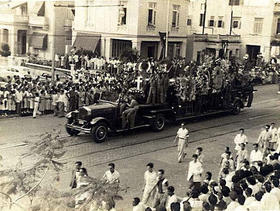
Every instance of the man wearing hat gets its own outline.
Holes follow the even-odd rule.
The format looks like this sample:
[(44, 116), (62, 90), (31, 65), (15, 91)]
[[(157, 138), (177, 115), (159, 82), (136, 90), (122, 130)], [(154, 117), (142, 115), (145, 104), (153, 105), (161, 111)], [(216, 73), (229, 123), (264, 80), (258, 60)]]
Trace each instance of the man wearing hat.
[(185, 154), (184, 150), (187, 145), (189, 136), (189, 132), (186, 128), (184, 122), (183, 124), (182, 122), (181, 127), (178, 131), (174, 141), (175, 144), (178, 140), (178, 161), (180, 164), (186, 155), (186, 152)]

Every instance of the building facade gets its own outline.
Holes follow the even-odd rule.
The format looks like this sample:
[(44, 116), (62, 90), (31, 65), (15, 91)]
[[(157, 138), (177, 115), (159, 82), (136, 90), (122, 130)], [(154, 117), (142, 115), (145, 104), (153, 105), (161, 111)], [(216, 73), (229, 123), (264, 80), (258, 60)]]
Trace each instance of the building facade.
[[(275, 7), (275, 0), (195, 0), (191, 0), (190, 7), (190, 11), (192, 11), (190, 19), (192, 24), (189, 26), (191, 33), (196, 33), (201, 34), (204, 28), (204, 33), (210, 36), (227, 35), (232, 35), (226, 43), (228, 50), (228, 54), (234, 55), (241, 58), (247, 53), (252, 60), (256, 59), (258, 53), (262, 54), (265, 60), (269, 60), (271, 56), (271, 40), (277, 19), (274, 18), (273, 12)], [(213, 43), (210, 38), (210, 42), (199, 43), (196, 51), (199, 52), (202, 47), (206, 46), (206, 48), (213, 48), (217, 50), (219, 43), (214, 48)], [(203, 25), (205, 6), (205, 2), (207, 2), (205, 20), (205, 28)], [(224, 43), (221, 39), (220, 43)]]
[(95, 51), (100, 51), (100, 55), (107, 57), (105, 58), (118, 57), (126, 48), (134, 48), (144, 57), (150, 57), (159, 58), (162, 53), (162, 45), (160, 33), (164, 36), (168, 30), (168, 57), (186, 57), (186, 51), (187, 37), (188, 31), (186, 21), (187, 17), (189, 1), (185, 0), (75, 0), (75, 11), (76, 13), (73, 30), (73, 45), (78, 48), (80, 47)]
[(28, 53), (34, 54), (41, 58), (48, 59), (52, 59), (52, 53), (64, 54), (66, 46), (71, 46), (72, 36), (72, 21), (74, 20), (74, 16), (71, 10), (67, 7), (60, 6), (58, 5), (72, 4), (71, 1), (20, 1), (16, 0), (2, 5), (0, 11), (0, 43), (6, 43), (9, 45), (12, 56), (20, 56), (25, 55)]

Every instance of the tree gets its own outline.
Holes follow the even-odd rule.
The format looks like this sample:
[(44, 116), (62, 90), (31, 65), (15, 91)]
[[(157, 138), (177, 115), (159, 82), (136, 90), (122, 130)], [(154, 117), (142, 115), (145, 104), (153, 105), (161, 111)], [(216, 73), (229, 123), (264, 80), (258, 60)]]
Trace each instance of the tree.
[[(60, 191), (55, 187), (60, 180), (60, 172), (62, 171), (65, 164), (59, 161), (66, 153), (64, 146), (69, 139), (60, 137), (60, 131), (54, 130), (39, 136), (39, 141), (33, 142), (25, 142), (29, 145), (28, 152), (22, 155), (18, 163), (14, 169), (7, 169), (0, 171), (0, 210), (19, 208), (20, 210), (45, 211), (68, 211), (75, 210), (75, 198), (86, 191), (89, 193), (89, 197), (79, 207), (80, 210), (92, 208), (94, 203), (98, 208), (103, 200), (104, 201), (108, 202), (111, 200), (121, 199), (119, 192), (123, 190), (119, 185), (115, 184), (112, 185), (106, 184), (100, 179), (90, 178), (89, 185), (83, 188), (67, 191)], [(28, 158), (34, 161), (32, 165), (28, 168), (22, 163)], [(42, 183), (47, 178), (49, 182), (47, 186)], [(26, 201), (24, 206), (22, 200)], [(3, 159), (0, 155), (0, 161)]]
[(1, 46), (0, 55), (6, 57), (10, 56), (11, 54), (9, 45), (5, 43), (2, 43)]
[(120, 57), (119, 57), (121, 61), (126, 62), (136, 62), (138, 58), (138, 51), (136, 49), (128, 48), (129, 49), (125, 49), (121, 54)]

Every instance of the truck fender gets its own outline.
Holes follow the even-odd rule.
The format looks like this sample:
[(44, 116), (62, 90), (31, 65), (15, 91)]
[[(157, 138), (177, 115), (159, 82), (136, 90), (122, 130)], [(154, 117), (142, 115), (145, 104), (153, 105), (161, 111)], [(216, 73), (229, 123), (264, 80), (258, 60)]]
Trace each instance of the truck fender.
[(233, 105), (237, 104), (235, 103), (240, 103), (241, 108), (244, 108), (244, 105), (242, 100), (240, 99), (242, 98), (236, 97), (234, 100)]
[(108, 121), (103, 117), (98, 117), (93, 119), (92, 119), (90, 123), (91, 125), (95, 125), (96, 123), (100, 121), (105, 121), (108, 125)]

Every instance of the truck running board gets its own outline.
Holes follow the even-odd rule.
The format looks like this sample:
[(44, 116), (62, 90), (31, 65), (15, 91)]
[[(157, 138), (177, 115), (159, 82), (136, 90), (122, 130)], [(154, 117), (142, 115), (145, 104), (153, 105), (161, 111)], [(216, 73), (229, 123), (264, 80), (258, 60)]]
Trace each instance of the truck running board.
[[(132, 130), (138, 129), (141, 128), (147, 127), (151, 126), (148, 124), (144, 124), (146, 125), (142, 125), (136, 126), (132, 128), (131, 129)], [(127, 128), (123, 129), (116, 130), (117, 133), (120, 132), (128, 131), (129, 129)]]

